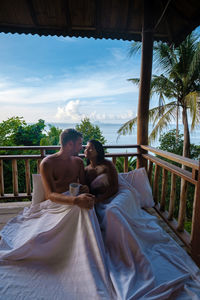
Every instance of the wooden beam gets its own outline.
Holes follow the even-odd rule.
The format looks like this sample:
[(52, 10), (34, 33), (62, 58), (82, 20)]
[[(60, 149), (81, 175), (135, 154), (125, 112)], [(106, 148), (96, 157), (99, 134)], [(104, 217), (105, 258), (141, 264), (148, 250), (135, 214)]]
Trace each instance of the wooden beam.
[(101, 1), (97, 0), (95, 2), (95, 12), (96, 16), (95, 21), (95, 25), (97, 34), (100, 34), (102, 30), (101, 21), (102, 17), (101, 19)]
[(62, 0), (62, 6), (65, 13), (66, 27), (69, 34), (70, 32), (71, 34), (72, 30), (71, 15), (70, 14), (69, 1), (67, 0)]
[[(148, 145), (148, 128), (149, 108), (150, 88), (152, 69), (153, 44), (153, 0), (143, 0), (144, 8), (143, 20), (142, 39), (142, 46), (141, 67), (140, 82), (139, 97), (137, 119), (137, 145)], [(141, 155), (137, 161), (137, 168), (143, 167), (147, 167), (147, 162)], [(140, 153), (146, 153), (146, 150), (140, 149)]]
[(145, 154), (142, 156), (148, 160), (149, 160), (155, 163), (161, 167), (167, 170), (172, 173), (173, 173), (182, 178), (195, 185), (197, 185), (197, 181), (192, 178), (192, 173), (179, 167), (170, 163), (163, 161), (163, 160), (149, 154)]
[(40, 25), (38, 21), (36, 11), (35, 13), (34, 5), (32, 0), (26, 0), (27, 6), (29, 7), (29, 11), (32, 21), (36, 28), (37, 27)]
[(158, 155), (168, 159), (172, 161), (174, 161), (182, 165), (182, 164), (198, 171), (199, 166), (198, 161), (185, 157), (172, 153), (165, 151), (149, 146), (140, 145), (141, 148), (150, 152), (152, 152)]

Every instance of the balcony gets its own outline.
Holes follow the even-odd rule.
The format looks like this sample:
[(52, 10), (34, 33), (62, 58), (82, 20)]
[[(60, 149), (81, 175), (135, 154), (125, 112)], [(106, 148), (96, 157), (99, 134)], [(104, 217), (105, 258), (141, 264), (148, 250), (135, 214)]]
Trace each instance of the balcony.
[[(200, 162), (186, 158), (148, 146), (140, 145), (125, 145), (115, 146), (105, 145), (105, 149), (122, 149), (123, 152), (111, 153), (105, 153), (106, 158), (111, 159), (116, 166), (117, 157), (124, 157), (124, 162), (123, 171), (128, 173), (128, 159), (133, 156), (138, 160), (146, 160), (148, 177), (152, 188), (155, 205), (153, 209), (147, 209), (148, 212), (155, 215), (159, 218), (161, 226), (184, 247), (200, 267), (200, 235), (199, 235), (200, 221)], [(46, 156), (49, 151), (54, 151), (59, 150), (60, 146), (38, 146), (24, 147), (0, 147), (0, 151), (4, 153), (0, 157), (0, 209), (1, 219), (0, 226), (2, 227), (11, 217), (15, 215), (24, 207), (30, 205), (30, 201), (32, 196), (32, 186), (31, 177), (32, 173), (39, 173), (39, 166), (42, 159)], [(187, 190), (188, 184), (192, 190), (193, 196), (191, 222), (192, 220), (191, 232), (187, 232), (184, 228), (187, 217)], [(12, 167), (12, 180), (12, 191), (7, 192), (7, 188), (5, 183), (5, 172), (4, 168), (8, 160)], [(18, 173), (19, 166), (24, 169), (24, 175), (25, 185), (22, 191), (17, 183), (19, 182)], [(178, 198), (176, 191), (181, 179), (181, 189)], [(23, 150), (30, 151), (34, 151), (35, 154), (20, 154)], [(26, 202), (13, 202), (24, 199), (29, 200)], [(178, 210), (175, 215), (175, 203)], [(131, 152), (124, 152), (128, 147)], [(1, 203), (6, 201), (12, 201), (12, 203)], [(170, 196), (166, 191), (170, 189)], [(182, 168), (183, 164), (188, 170)], [(81, 153), (80, 157), (85, 157)], [(15, 152), (19, 154), (11, 154)]]

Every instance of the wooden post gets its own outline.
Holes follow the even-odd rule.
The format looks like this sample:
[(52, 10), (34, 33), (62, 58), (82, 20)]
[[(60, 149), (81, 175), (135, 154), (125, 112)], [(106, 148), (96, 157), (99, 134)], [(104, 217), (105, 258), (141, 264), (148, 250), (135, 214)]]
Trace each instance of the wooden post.
[(165, 169), (163, 169), (162, 184), (161, 200), (160, 205), (160, 209), (161, 211), (165, 211), (165, 199), (166, 191), (167, 183), (167, 179), (168, 171)]
[(40, 164), (42, 160), (43, 159), (38, 159), (37, 162), (37, 172), (39, 175), (40, 171)]
[(31, 195), (31, 188), (30, 173), (30, 163), (29, 159), (25, 159), (25, 169), (26, 185), (26, 191), (27, 195)]
[(155, 204), (158, 204), (159, 200), (159, 181), (158, 183), (159, 179), (160, 168), (156, 163), (155, 167), (155, 171), (154, 182), (154, 187), (153, 192)]
[(128, 172), (128, 157), (126, 157), (128, 156), (124, 157), (124, 171), (125, 173)]
[(3, 159), (1, 159), (0, 162), (0, 195), (3, 196), (4, 196), (4, 183), (3, 168)]
[(187, 182), (186, 180), (182, 178), (181, 181), (181, 188), (180, 203), (178, 219), (178, 223), (177, 230), (180, 232), (184, 231), (184, 226), (186, 211), (186, 205), (187, 189)]
[(44, 158), (46, 154), (46, 150), (44, 149), (40, 149), (41, 157)]
[(148, 180), (149, 178), (150, 185), (152, 185), (152, 177), (153, 163), (151, 160), (149, 163), (148, 176)]
[(169, 209), (168, 220), (172, 220), (173, 219), (174, 211), (175, 200), (176, 192), (176, 175), (173, 173), (172, 172), (171, 179), (171, 185), (170, 198)]
[(112, 161), (115, 166), (116, 166), (116, 157), (112, 157)]
[[(143, 0), (144, 8), (143, 20), (142, 37), (142, 45), (141, 68), (140, 80), (139, 99), (138, 103), (137, 124), (137, 145), (148, 145), (148, 124), (149, 108), (150, 88), (152, 68), (153, 44), (153, 2), (155, 1), (149, 0)], [(147, 169), (147, 161), (140, 154), (137, 161), (137, 168), (144, 167)], [(139, 154), (146, 153), (146, 151), (138, 147)]]
[(18, 196), (18, 172), (17, 165), (17, 161), (18, 160), (14, 159), (12, 161), (12, 169), (13, 185), (13, 192), (14, 196)]
[(196, 263), (200, 266), (200, 159), (199, 161), (198, 180), (197, 184), (195, 188), (195, 193), (193, 207), (193, 215), (192, 224), (191, 243), (191, 254)]

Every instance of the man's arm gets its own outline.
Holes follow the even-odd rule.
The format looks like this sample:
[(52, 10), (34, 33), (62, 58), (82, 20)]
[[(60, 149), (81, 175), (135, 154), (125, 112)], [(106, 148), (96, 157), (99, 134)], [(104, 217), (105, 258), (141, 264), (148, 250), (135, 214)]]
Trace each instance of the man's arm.
[(54, 192), (54, 184), (52, 174), (51, 163), (45, 159), (41, 162), (40, 167), (40, 171), (44, 188), (45, 192), (46, 199), (50, 199), (53, 202), (60, 204), (78, 205), (80, 207), (89, 209), (93, 207), (94, 203), (94, 196), (90, 194), (85, 193), (77, 196), (64, 195), (59, 193)]

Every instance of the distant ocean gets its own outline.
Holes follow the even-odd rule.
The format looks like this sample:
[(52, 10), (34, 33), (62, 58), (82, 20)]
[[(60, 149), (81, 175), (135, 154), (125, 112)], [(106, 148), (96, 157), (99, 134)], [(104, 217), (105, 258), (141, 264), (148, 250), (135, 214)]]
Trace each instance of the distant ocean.
[[(120, 136), (118, 140), (117, 139), (118, 134), (117, 133), (118, 130), (121, 126), (121, 124), (114, 124), (99, 123), (94, 125), (98, 125), (102, 133), (106, 140), (106, 144), (111, 145), (126, 145), (137, 144), (137, 131), (135, 130), (133, 134), (124, 136)], [(191, 133), (191, 143), (193, 143), (197, 145), (200, 145), (200, 127), (199, 127), (192, 132)], [(61, 129), (71, 128), (75, 128), (76, 124), (68, 123), (53, 123), (51, 124)], [(153, 147), (158, 147), (159, 145), (159, 139), (158, 139), (153, 143), (150, 145)], [(175, 129), (175, 125), (169, 125), (168, 127), (163, 133), (173, 129)], [(181, 133), (183, 133), (183, 125), (179, 125), (180, 134)], [(120, 149), (112, 149), (112, 152), (119, 152)], [(127, 149), (127, 152), (133, 152), (133, 149)], [(123, 149), (123, 152), (126, 152), (126, 150)], [(151, 129), (151, 125), (149, 129), (150, 131)]]

